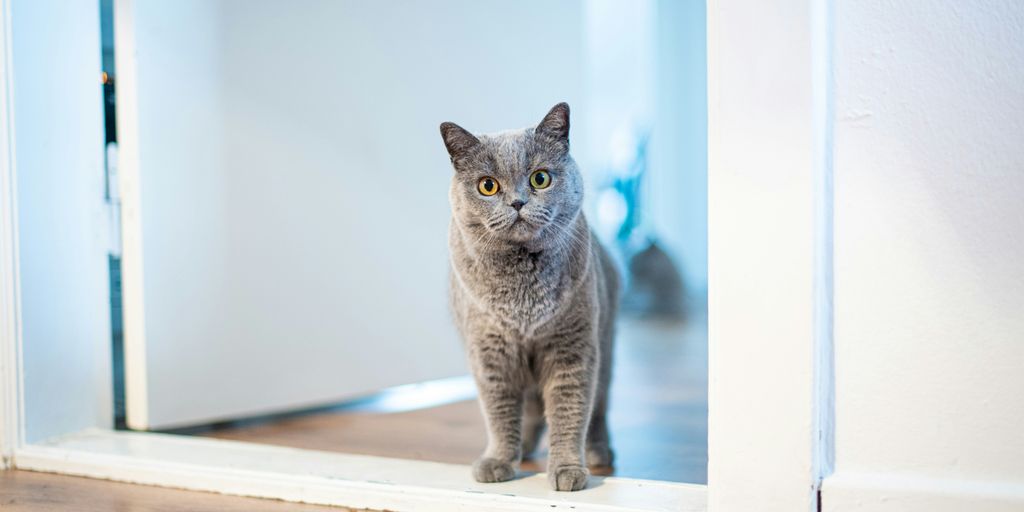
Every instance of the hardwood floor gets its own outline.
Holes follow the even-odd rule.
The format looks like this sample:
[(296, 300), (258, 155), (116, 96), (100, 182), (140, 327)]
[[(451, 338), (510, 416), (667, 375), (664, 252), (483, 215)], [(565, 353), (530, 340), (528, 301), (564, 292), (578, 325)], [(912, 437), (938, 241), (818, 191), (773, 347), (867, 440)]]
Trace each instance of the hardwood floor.
[[(698, 483), (706, 483), (707, 443), (707, 342), (706, 317), (700, 316), (681, 324), (628, 318), (620, 322), (609, 420), (616, 457), (615, 476)], [(267, 422), (224, 428), (203, 432), (205, 436), (311, 449), (465, 464), (471, 463), (483, 449), (486, 437), (482, 417), (475, 401), (464, 401), (435, 407), (396, 413), (356, 412), (328, 412), (290, 417)], [(523, 464), (524, 470), (543, 471), (543, 457)]]
[(249, 498), (234, 497), (215, 494), (127, 484), (82, 478), (13, 470), (0, 472), (0, 510), (7, 512), (57, 512), (61, 511), (76, 512), (298, 512), (337, 512), (349, 509), (325, 507)]

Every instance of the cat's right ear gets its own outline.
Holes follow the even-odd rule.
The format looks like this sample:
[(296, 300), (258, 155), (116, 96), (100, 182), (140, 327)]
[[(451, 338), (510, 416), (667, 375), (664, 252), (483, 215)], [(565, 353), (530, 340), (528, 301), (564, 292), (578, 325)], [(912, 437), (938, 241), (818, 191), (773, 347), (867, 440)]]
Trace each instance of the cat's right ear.
[(440, 125), (441, 135), (447, 150), (453, 162), (458, 159), (464, 157), (480, 143), (479, 139), (466, 130), (454, 123), (449, 122), (445, 122)]

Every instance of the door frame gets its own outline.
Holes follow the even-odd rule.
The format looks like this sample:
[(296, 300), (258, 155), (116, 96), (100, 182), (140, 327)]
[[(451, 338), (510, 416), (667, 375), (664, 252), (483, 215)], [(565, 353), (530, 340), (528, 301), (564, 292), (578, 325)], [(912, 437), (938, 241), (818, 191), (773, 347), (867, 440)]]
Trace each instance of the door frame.
[(0, 0), (0, 470), (12, 467), (15, 450), (23, 444), (24, 431), (21, 384), (21, 332), (19, 302), (20, 293), (19, 286), (17, 199), (17, 189), (13, 132), (10, 9), (10, 0)]
[(709, 510), (821, 510), (821, 481), (831, 473), (833, 397), (832, 284), (832, 124), (832, 0), (794, 2), (751, 0), (711, 0), (708, 7), (709, 197)]
[[(584, 493), (552, 493), (540, 475), (480, 489), (469, 479), (469, 467), (288, 449), (244, 443), (95, 429), (36, 444), (25, 444), (18, 275), (17, 172), (12, 105), (11, 0), (2, 0), (0, 91), (0, 383), (0, 452), (3, 466), (179, 488), (351, 507), (403, 510), (450, 510), (454, 505), (465, 509), (534, 510), (575, 507), (580, 510), (818, 510), (821, 479), (829, 473), (831, 445), (831, 122), (831, 0), (810, 0), (796, 3), (749, 0), (710, 0), (708, 6), (709, 158), (709, 486), (610, 478)], [(373, 470), (374, 480), (352, 472)], [(254, 465), (255, 460), (270, 460), (269, 465)]]

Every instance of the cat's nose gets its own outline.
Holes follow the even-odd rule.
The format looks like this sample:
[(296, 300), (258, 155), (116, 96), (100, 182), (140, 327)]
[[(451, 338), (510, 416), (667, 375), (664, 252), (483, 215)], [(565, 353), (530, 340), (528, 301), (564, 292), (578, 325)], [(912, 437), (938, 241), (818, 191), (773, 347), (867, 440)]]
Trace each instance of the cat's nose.
[(518, 211), (525, 205), (525, 201), (519, 200), (514, 200), (510, 205), (517, 211)]

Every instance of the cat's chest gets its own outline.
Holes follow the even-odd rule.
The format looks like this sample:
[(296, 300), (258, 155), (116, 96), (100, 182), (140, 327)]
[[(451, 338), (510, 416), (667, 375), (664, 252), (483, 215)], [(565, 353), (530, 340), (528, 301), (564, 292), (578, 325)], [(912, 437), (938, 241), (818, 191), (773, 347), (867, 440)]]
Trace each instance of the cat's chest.
[(479, 303), (498, 319), (524, 333), (549, 320), (559, 309), (566, 296), (566, 292), (570, 285), (567, 269), (557, 262), (545, 259), (542, 255), (524, 254), (476, 264), (473, 269), (475, 285), (472, 291)]

